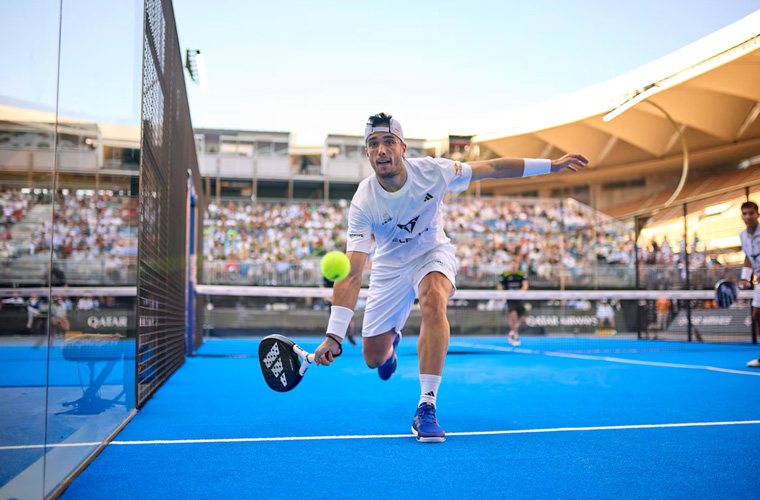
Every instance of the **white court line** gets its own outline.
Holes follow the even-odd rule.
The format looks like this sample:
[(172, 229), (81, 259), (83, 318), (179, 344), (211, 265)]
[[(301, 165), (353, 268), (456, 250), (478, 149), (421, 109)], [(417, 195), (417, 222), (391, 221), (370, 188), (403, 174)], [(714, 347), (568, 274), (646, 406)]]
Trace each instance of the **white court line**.
[[(567, 432), (613, 430), (700, 427), (742, 425), (753, 425), (760, 424), (760, 420), (742, 421), (704, 422), (659, 424), (624, 425), (616, 426), (572, 427), (535, 429), (526, 429), (491, 431), (455, 432), (447, 433), (446, 436), (475, 436)], [(366, 435), (301, 436), (297, 437), (238, 438), (202, 439), (168, 440), (134, 441), (113, 441), (108, 445), (148, 445), (171, 444), (199, 444), (232, 443), (276, 442), (291, 441), (314, 441), (337, 440), (372, 439), (409, 438), (414, 436), (410, 433), (408, 434)], [(68, 444), (34, 445), (12, 446), (0, 447), (0, 450), (15, 450), (45, 448), (88, 446), (98, 445), (102, 443), (72, 443)]]
[(722, 368), (702, 365), (692, 365), (636, 360), (603, 356), (599, 356), (548, 351), (533, 350), (489, 345), (458, 342), (451, 342), (449, 346), (460, 347), (466, 347), (507, 352), (512, 352), (526, 354), (533, 354), (580, 359), (597, 360), (620, 363), (676, 368), (695, 369), (727, 373), (756, 376), (760, 376), (760, 371), (747, 371)]

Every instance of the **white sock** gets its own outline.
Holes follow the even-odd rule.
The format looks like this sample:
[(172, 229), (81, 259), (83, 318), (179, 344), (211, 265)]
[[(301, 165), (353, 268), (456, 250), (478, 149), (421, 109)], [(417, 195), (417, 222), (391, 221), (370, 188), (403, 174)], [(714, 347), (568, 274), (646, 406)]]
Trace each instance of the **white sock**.
[(441, 381), (441, 376), (424, 374), (420, 374), (421, 395), (418, 405), (427, 402), (434, 404), (435, 406), (438, 389)]

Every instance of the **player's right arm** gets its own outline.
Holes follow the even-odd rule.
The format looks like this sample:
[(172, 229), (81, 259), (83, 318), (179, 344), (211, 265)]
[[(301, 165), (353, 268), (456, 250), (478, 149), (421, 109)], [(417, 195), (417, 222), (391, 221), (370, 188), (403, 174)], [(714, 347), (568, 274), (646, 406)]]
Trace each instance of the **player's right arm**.
[(753, 279), (752, 265), (748, 257), (745, 254), (745, 259), (744, 261), (741, 279), (739, 286), (744, 289), (746, 289), (750, 287), (752, 283)]
[(363, 270), (366, 264), (367, 254), (363, 252), (349, 251), (346, 254), (350, 262), (350, 271), (347, 277), (335, 283), (333, 294), (333, 305), (344, 307), (352, 310), (355, 308), (361, 286)]
[(350, 270), (348, 276), (342, 280), (335, 282), (333, 290), (333, 303), (326, 332), (326, 338), (315, 352), (316, 364), (329, 365), (341, 351), (340, 343), (345, 336), (353, 315), (361, 285), (362, 275), (368, 254), (372, 246), (372, 219), (364, 208), (362, 202), (366, 196), (366, 183), (362, 181), (349, 207), (346, 249), (346, 254), (350, 263)]
[[(340, 343), (346, 334), (347, 329), (357, 301), (362, 281), (362, 275), (367, 259), (367, 253), (349, 250), (346, 254), (350, 262), (350, 272), (346, 278), (335, 282), (333, 292), (333, 305), (331, 309), (331, 318), (327, 328), (326, 338), (315, 352), (316, 364), (329, 366), (335, 358), (341, 351)], [(342, 327), (345, 322), (346, 330)], [(345, 317), (343, 322), (341, 316)]]

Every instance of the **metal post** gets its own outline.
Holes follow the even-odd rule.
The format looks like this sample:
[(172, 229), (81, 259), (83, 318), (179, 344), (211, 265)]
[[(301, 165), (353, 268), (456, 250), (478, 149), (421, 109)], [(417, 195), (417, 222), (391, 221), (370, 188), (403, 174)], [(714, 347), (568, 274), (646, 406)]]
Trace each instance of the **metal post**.
[(565, 206), (564, 201), (562, 198), (560, 202), (561, 226), (559, 238), (560, 260), (557, 267), (559, 270), (559, 278), (560, 290), (564, 292), (565, 286), (565, 268), (563, 259), (565, 250), (564, 240), (565, 228)]
[[(635, 269), (635, 289), (640, 290), (640, 268), (639, 249), (638, 242), (640, 221), (638, 216), (634, 216), (634, 247)], [(641, 307), (641, 302), (639, 299), (637, 302), (637, 339), (642, 339), (642, 313), (646, 315), (646, 309)]]
[[(685, 289), (690, 290), (690, 278), (688, 252), (688, 236), (687, 213), (687, 203), (683, 203), (684, 233), (684, 240), (685, 244), (684, 251), (685, 279)], [(687, 300), (687, 336), (688, 342), (692, 342), (692, 329), (691, 300)]]
[(634, 234), (635, 232), (634, 242), (635, 274), (635, 289), (638, 290), (640, 289), (640, 267), (639, 248), (638, 244), (639, 230), (639, 226), (640, 222), (638, 216), (634, 216)]

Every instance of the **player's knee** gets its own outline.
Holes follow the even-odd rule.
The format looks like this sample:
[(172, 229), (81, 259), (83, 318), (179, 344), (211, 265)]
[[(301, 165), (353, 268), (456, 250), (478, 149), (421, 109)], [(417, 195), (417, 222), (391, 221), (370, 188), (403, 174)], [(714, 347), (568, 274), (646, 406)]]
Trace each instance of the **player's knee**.
[(380, 356), (375, 353), (369, 354), (365, 352), (364, 357), (365, 362), (368, 368), (373, 369), (378, 367), (383, 364), (385, 360)]
[(384, 334), (372, 337), (366, 337), (362, 344), (362, 351), (365, 362), (369, 368), (375, 368), (384, 363), (387, 359), (392, 346), (393, 339), (395, 338), (395, 333), (393, 330)]
[(377, 349), (373, 349), (365, 347), (363, 349), (363, 355), (365, 362), (368, 367), (372, 369), (376, 368), (384, 363), (388, 357), (388, 353)]
[(419, 297), (419, 303), (421, 312), (423, 318), (432, 316), (439, 317), (446, 317), (446, 311), (448, 298), (448, 294), (442, 290), (438, 293), (431, 291)]

